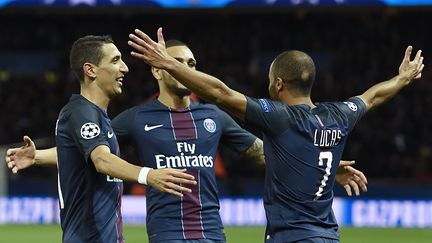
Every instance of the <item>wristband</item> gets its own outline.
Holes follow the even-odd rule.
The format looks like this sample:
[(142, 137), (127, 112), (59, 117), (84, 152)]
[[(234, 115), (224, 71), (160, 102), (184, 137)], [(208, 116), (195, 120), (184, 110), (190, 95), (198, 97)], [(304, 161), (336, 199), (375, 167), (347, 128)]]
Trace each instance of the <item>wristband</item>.
[(144, 168), (141, 168), (138, 178), (138, 183), (142, 184), (147, 185), (147, 178), (148, 174), (151, 169), (152, 168), (146, 167), (142, 167)]

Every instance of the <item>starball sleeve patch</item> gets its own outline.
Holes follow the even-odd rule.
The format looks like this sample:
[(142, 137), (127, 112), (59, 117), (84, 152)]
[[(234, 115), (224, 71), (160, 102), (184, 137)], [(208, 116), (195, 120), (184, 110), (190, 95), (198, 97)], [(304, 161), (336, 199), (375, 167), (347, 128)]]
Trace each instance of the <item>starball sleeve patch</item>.
[(100, 134), (100, 129), (98, 125), (94, 123), (85, 123), (81, 128), (81, 137), (85, 139), (92, 139), (96, 137)]

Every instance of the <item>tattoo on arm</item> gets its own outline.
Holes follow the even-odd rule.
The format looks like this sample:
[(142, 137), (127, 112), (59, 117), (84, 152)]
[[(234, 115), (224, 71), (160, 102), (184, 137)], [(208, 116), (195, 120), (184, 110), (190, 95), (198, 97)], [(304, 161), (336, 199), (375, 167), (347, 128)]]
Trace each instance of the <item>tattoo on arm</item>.
[(244, 156), (247, 158), (252, 160), (263, 166), (265, 165), (265, 160), (263, 148), (263, 143), (261, 139), (257, 138), (251, 146), (244, 152)]

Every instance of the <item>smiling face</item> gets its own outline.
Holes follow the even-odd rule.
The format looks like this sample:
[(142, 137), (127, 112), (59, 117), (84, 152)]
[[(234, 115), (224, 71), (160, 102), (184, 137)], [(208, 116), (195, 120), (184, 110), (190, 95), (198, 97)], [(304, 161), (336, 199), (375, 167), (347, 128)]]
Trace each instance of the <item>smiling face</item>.
[(121, 57), (121, 53), (113, 43), (103, 44), (102, 49), (104, 54), (101, 60), (98, 65), (95, 65), (95, 71), (96, 77), (95, 81), (98, 86), (108, 97), (112, 97), (121, 94), (122, 92), (123, 79), (126, 73), (129, 71), (127, 65), (123, 61)]
[[(197, 68), (196, 67), (196, 61), (192, 52), (187, 46), (179, 45), (181, 46), (173, 46), (167, 48), (167, 53), (178, 61), (184, 64), (193, 69)], [(168, 89), (177, 96), (182, 97), (190, 95), (191, 91), (184, 86), (184, 85), (179, 82), (167, 72), (164, 70), (160, 70), (160, 78), (159, 80), (163, 82), (167, 89)]]

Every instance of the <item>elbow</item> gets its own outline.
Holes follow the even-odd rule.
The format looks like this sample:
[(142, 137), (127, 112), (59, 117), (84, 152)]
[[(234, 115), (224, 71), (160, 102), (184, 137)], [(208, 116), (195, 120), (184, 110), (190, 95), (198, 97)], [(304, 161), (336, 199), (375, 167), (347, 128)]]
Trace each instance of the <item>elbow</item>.
[(109, 173), (109, 168), (107, 159), (105, 158), (103, 154), (99, 154), (95, 156), (92, 159), (94, 165), (96, 170), (98, 173), (107, 174)]

